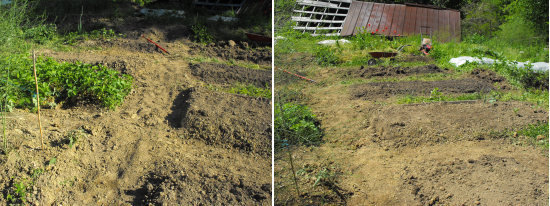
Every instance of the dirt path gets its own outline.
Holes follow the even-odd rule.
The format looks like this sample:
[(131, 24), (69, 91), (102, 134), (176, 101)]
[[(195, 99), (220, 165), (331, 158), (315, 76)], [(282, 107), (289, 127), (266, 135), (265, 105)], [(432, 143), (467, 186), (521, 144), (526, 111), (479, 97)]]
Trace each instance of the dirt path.
[[(528, 103), (515, 101), (490, 103), (475, 101), (451, 103), (435, 103), (404, 105), (394, 105), (394, 97), (408, 93), (395, 94), (383, 89), (385, 85), (404, 84), (429, 91), (444, 84), (437, 82), (384, 82), (355, 85), (339, 84), (341, 74), (361, 76), (386, 76), (398, 76), (404, 78), (411, 75), (417, 75), (416, 71), (427, 71), (426, 68), (412, 68), (406, 72), (395, 73), (400, 69), (384, 68), (323, 68), (316, 71), (317, 76), (309, 76), (324, 84), (305, 84), (302, 94), (308, 94), (307, 103), (320, 120), (322, 127), (326, 132), (325, 143), (317, 147), (298, 147), (291, 150), (300, 186), (305, 192), (300, 202), (315, 204), (326, 203), (356, 205), (548, 205), (548, 153), (531, 146), (521, 146), (529, 140), (518, 137), (514, 139), (499, 139), (492, 135), (509, 128), (515, 128), (540, 121), (548, 123), (548, 111)], [(275, 171), (276, 204), (284, 205), (297, 203), (288, 158), (288, 153), (276, 154)], [(474, 71), (466, 80), (479, 84), (487, 84), (489, 91), (494, 80), (502, 81), (499, 77), (492, 78)], [(359, 98), (354, 95), (366, 91), (377, 91), (377, 103)], [(321, 186), (312, 187), (323, 171), (329, 171), (335, 179), (327, 178)], [(451, 93), (462, 94), (471, 90), (457, 88)], [(444, 70), (432, 68), (428, 71), (440, 72)], [(395, 89), (411, 88), (395, 85)]]
[[(271, 205), (271, 101), (239, 95), (210, 91), (200, 85), (228, 86), (236, 81), (253, 83), (265, 87), (272, 71), (250, 70), (245, 68), (208, 63), (209, 67), (192, 64), (188, 60), (202, 56), (191, 51), (194, 43), (184, 40), (161, 44), (173, 55), (165, 56), (144, 40), (127, 38), (108, 41), (89, 41), (82, 44), (102, 47), (102, 50), (82, 50), (79, 54), (44, 50), (40, 54), (59, 61), (80, 62), (105, 65), (135, 78), (134, 89), (121, 106), (115, 111), (106, 110), (85, 102), (68, 103), (55, 109), (42, 109), (42, 121), (47, 151), (32, 150), (39, 145), (37, 115), (23, 111), (12, 112), (7, 128), (15, 147), (8, 157), (3, 156), (0, 186), (4, 196), (15, 193), (14, 185), (20, 182), (28, 183), (32, 179), (35, 185), (28, 192), (27, 203), (38, 205), (78, 205), (96, 202), (100, 205), (139, 205), (156, 204), (183, 205), (217, 205), (222, 204)], [(73, 148), (68, 148), (66, 140), (67, 133), (80, 128), (87, 133)], [(225, 79), (222, 70), (238, 69), (239, 79)], [(240, 59), (250, 64), (267, 64), (265, 60), (257, 61), (247, 58)], [(42, 174), (31, 177), (40, 167), (45, 170)], [(192, 69), (197, 67), (203, 69), (200, 75)], [(56, 157), (56, 163), (51, 166), (47, 162)], [(239, 48), (228, 48), (228, 50), (243, 50)], [(257, 55), (266, 55), (262, 50)]]

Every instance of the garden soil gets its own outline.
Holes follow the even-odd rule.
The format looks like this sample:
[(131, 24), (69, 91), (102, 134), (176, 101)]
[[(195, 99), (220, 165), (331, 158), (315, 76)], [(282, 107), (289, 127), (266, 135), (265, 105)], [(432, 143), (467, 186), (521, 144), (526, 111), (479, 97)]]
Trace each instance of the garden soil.
[[(548, 205), (549, 187), (548, 152), (532, 145), (533, 141), (545, 141), (543, 136), (534, 138), (522, 136), (503, 137), (501, 132), (539, 122), (548, 122), (548, 109), (524, 102), (512, 101), (463, 101), (426, 103), (402, 105), (395, 104), (394, 95), (412, 93), (420, 95), (422, 90), (429, 91), (438, 86), (444, 93), (457, 94), (495, 90), (494, 83), (508, 85), (503, 78), (490, 71), (477, 69), (455, 81), (409, 82), (404, 81), (407, 77), (426, 74), (413, 72), (429, 69), (433, 73), (445, 72), (451, 75), (452, 71), (427, 65), (419, 68), (372, 67), (322, 68), (307, 73), (321, 84), (301, 82), (301, 93), (309, 95), (302, 99), (317, 116), (325, 133), (324, 143), (318, 146), (295, 146), (290, 149), (300, 191), (296, 192), (288, 151), (277, 152), (275, 158), (275, 205), (311, 204), (350, 205)], [(342, 73), (361, 78), (361, 74), (377, 74), (381, 71), (386, 71), (383, 77), (397, 77), (397, 82), (384, 82), (353, 85), (340, 84)], [(366, 97), (375, 92), (376, 102)], [(276, 72), (276, 80), (287, 74)], [(357, 98), (356, 94), (364, 94), (363, 98)], [(508, 86), (507, 90), (513, 92), (513, 88)]]
[[(140, 28), (147, 37), (153, 37), (172, 55), (165, 55), (144, 39), (136, 36), (106, 40), (90, 40), (82, 42), (71, 52), (63, 52), (44, 49), (38, 51), (40, 57), (50, 57), (61, 62), (80, 62), (103, 65), (134, 77), (134, 88), (121, 105), (114, 111), (101, 108), (93, 101), (83, 100), (61, 103), (55, 108), (41, 110), (42, 133), (39, 128), (37, 114), (17, 109), (8, 115), (6, 128), (11, 149), (9, 155), (1, 157), (0, 188), (3, 196), (1, 204), (6, 204), (7, 195), (15, 195), (17, 183), (29, 186), (24, 201), (19, 200), (15, 202), (31, 205), (158, 205), (271, 205), (272, 192), (271, 175), (271, 100), (209, 90), (204, 86), (209, 85), (220, 88), (233, 85), (237, 82), (252, 84), (264, 88), (271, 88), (271, 71), (257, 70), (214, 63), (199, 63), (190, 61), (206, 57), (194, 51), (199, 46), (185, 39), (166, 38), (160, 28)], [(242, 42), (230, 47), (220, 47), (218, 51), (246, 51), (247, 56), (236, 60), (248, 64), (269, 64), (270, 50), (244, 48)], [(76, 146), (69, 148), (67, 140), (68, 133), (75, 130), (82, 131)], [(39, 149), (41, 132), (44, 138), (45, 150)]]

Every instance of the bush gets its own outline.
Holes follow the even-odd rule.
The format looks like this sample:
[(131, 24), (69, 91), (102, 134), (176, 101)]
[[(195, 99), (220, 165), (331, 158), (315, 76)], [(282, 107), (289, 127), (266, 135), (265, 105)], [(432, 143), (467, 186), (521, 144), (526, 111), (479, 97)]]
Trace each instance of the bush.
[[(44, 59), (39, 57), (36, 62), (37, 74), (39, 83), (38, 87), (41, 99), (41, 105), (55, 105), (55, 99), (62, 101), (83, 98), (89, 98), (94, 99), (100, 102), (102, 106), (112, 109), (121, 104), (132, 88), (133, 78), (127, 74), (120, 75), (118, 71), (112, 70), (100, 65), (94, 66), (89, 64), (75, 63), (58, 63), (51, 59)], [(5, 97), (4, 102), (13, 102), (15, 106), (21, 107), (34, 108), (34, 96), (36, 89), (32, 66), (32, 59), (30, 55), (13, 55), (0, 60), (0, 64), (4, 69), (0, 70), (0, 87)]]
[(298, 144), (309, 145), (314, 145), (320, 143), (323, 134), (315, 115), (311, 113), (311, 111), (307, 106), (290, 103), (286, 103), (282, 105), (275, 103), (275, 136), (276, 148), (282, 148), (287, 144), (294, 145)]
[(324, 66), (334, 66), (340, 63), (341, 61), (337, 54), (339, 50), (337, 49), (339, 48), (333, 48), (329, 46), (318, 46), (316, 50), (316, 60), (319, 65)]

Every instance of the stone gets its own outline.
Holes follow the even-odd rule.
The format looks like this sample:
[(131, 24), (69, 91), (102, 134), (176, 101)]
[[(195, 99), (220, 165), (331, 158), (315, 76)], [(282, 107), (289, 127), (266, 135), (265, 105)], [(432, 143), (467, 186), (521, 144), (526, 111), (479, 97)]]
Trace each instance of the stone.
[(236, 44), (233, 40), (229, 40), (228, 42), (229, 46), (233, 47), (237, 45)]

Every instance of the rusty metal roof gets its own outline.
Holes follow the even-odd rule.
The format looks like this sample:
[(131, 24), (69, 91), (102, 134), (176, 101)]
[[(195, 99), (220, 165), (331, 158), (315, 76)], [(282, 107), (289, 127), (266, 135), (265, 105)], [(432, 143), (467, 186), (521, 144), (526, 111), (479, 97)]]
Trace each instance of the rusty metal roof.
[(437, 36), (438, 41), (447, 42), (452, 40), (456, 41), (460, 41), (460, 11), (448, 9), (429, 5), (413, 4), (409, 3), (403, 4), (390, 4), (367, 2), (357, 1), (353, 1), (348, 14), (346, 18), (340, 36), (346, 36), (355, 35), (360, 32), (365, 33), (370, 33), (388, 36), (405, 36), (416, 35), (422, 33), (427, 34), (431, 31), (432, 35)]

